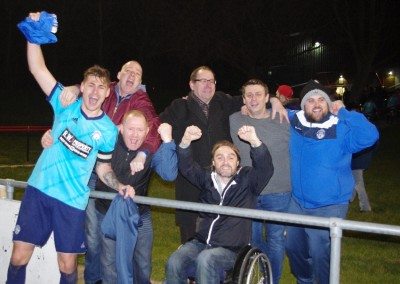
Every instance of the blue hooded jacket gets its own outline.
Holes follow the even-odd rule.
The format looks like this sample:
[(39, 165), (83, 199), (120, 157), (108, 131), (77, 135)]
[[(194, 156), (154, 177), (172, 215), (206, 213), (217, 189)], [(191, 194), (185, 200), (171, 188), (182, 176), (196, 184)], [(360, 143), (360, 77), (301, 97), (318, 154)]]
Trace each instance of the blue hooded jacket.
[(339, 110), (338, 116), (330, 114), (320, 123), (311, 123), (306, 120), (303, 111), (289, 113), (291, 123), (290, 152), (291, 166), (292, 192), (293, 196), (302, 207), (312, 209), (337, 204), (347, 204), (351, 197), (354, 186), (354, 180), (352, 175), (351, 166), (352, 154), (372, 145), (376, 142), (379, 136), (378, 132), (375, 126), (366, 119), (365, 116), (354, 111), (347, 111), (344, 107)]

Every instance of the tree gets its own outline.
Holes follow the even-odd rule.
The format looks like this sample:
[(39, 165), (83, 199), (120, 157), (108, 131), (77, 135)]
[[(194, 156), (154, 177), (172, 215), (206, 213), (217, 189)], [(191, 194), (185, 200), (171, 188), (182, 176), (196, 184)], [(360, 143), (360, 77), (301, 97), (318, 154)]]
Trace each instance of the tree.
[(336, 0), (331, 2), (338, 23), (341, 31), (345, 36), (354, 57), (355, 66), (352, 90), (353, 102), (359, 102), (363, 88), (367, 85), (369, 76), (375, 69), (393, 58), (398, 52), (398, 48), (387, 48), (395, 42), (398, 37), (398, 26), (397, 13), (399, 9), (398, 1), (389, 0), (385, 1), (375, 0)]

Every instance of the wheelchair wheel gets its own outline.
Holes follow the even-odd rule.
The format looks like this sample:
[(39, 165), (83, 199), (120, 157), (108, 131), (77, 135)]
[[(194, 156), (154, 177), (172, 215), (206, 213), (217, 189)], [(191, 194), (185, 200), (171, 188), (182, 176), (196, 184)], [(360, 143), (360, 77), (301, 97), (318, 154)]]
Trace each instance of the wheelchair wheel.
[(232, 270), (228, 276), (229, 276), (224, 283), (225, 284), (239, 284), (240, 275), (242, 271), (243, 264), (248, 262), (248, 252), (253, 249), (251, 245), (247, 245), (240, 250), (236, 259), (233, 270)]
[(255, 283), (262, 284), (271, 284), (273, 283), (271, 267), (269, 260), (265, 254), (264, 253), (260, 253), (255, 256), (254, 257), (251, 261), (250, 268), (249, 266), (249, 270), (247, 273), (246, 284), (257, 284)]
[(234, 278), (237, 284), (272, 284), (272, 273), (270, 263), (266, 255), (261, 252), (258, 248), (251, 248), (246, 254), (241, 263), (240, 271), (237, 277)]

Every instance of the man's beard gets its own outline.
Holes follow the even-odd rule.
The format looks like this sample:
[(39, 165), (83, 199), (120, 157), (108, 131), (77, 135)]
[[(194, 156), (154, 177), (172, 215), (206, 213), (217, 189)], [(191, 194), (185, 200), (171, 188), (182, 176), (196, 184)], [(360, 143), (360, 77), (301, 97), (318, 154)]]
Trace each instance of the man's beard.
[(324, 113), (322, 113), (322, 115), (320, 117), (316, 118), (315, 117), (312, 112), (311, 110), (311, 113), (309, 113), (305, 111), (304, 110), (304, 115), (307, 121), (307, 122), (312, 123), (317, 123), (322, 121), (328, 114), (328, 112)]
[(235, 169), (232, 169), (231, 166), (229, 171), (224, 171), (220, 169), (217, 169), (215, 170), (217, 174), (221, 176), (221, 177), (230, 178), (236, 173)]

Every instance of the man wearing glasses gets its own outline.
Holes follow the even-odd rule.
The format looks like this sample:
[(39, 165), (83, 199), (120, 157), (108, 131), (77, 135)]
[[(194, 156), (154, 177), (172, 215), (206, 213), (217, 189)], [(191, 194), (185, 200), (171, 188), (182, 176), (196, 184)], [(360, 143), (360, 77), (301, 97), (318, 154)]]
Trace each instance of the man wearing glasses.
[[(210, 155), (213, 145), (217, 142), (223, 140), (231, 141), (229, 123), (229, 116), (233, 113), (241, 109), (243, 102), (240, 96), (234, 97), (216, 90), (216, 81), (214, 72), (208, 66), (200, 66), (191, 73), (189, 84), (191, 90), (186, 99), (180, 98), (173, 101), (170, 106), (166, 108), (160, 116), (161, 120), (172, 125), (173, 131), (173, 137), (175, 141), (181, 141), (186, 128), (191, 125), (195, 125), (199, 127), (202, 133), (202, 139), (192, 142), (193, 159), (202, 167), (205, 168), (210, 166)], [(194, 237), (196, 225), (197, 212), (181, 210), (176, 210), (176, 222), (180, 229), (181, 244)], [(188, 201), (195, 202), (199, 202), (199, 189), (194, 186), (179, 173), (175, 185), (175, 190), (176, 200)]]
[[(189, 84), (191, 90), (188, 95), (187, 99), (180, 98), (173, 101), (170, 106), (166, 108), (160, 116), (161, 120), (172, 125), (173, 133), (173, 137), (175, 141), (181, 141), (186, 128), (191, 125), (195, 125), (200, 128), (203, 136), (202, 139), (192, 142), (193, 159), (204, 168), (210, 165), (210, 155), (212, 147), (217, 141), (224, 140), (230, 140), (229, 121), (229, 115), (234, 112), (239, 110), (242, 104), (241, 101), (233, 99), (231, 96), (221, 92), (216, 92), (216, 82), (214, 73), (208, 66), (202, 66), (197, 68), (191, 73)], [(176, 222), (180, 229), (181, 244), (185, 242), (194, 236), (196, 225), (197, 212), (181, 210), (176, 210)], [(176, 199), (185, 201), (198, 202), (200, 191), (179, 173), (176, 182), (176, 187), (175, 191)]]

